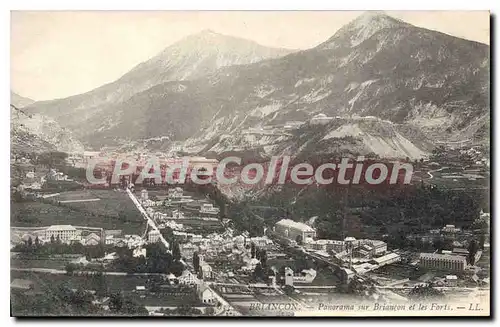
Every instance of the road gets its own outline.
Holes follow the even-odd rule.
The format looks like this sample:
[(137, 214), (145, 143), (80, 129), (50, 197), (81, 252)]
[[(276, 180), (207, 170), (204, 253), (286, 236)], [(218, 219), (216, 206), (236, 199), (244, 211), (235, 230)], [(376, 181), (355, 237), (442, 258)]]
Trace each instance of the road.
[[(194, 272), (193, 274), (193, 280), (194, 278), (196, 284), (200, 285), (202, 284), (206, 287), (211, 290), (211, 291), (222, 306), (221, 305), (222, 310), (215, 313), (218, 315), (225, 311), (232, 311), (236, 315), (240, 315), (242, 314), (238, 311), (227, 301), (217, 292), (210, 286), (217, 285), (218, 285), (218, 283), (212, 282), (206, 282), (202, 280), (198, 279), (198, 278)], [(185, 264), (186, 268), (188, 267), (192, 269), (194, 268), (186, 263)], [(241, 286), (238, 284), (233, 284), (230, 286)], [(214, 271), (213, 272), (214, 274), (218, 274)]]
[[(66, 274), (66, 270), (53, 269), (49, 268), (19, 268), (11, 267), (11, 270), (16, 271), (23, 271), (34, 272), (54, 274)], [(167, 276), (167, 274), (155, 273), (133, 273), (106, 271), (102, 271), (103, 275), (116, 276), (151, 276), (155, 275), (160, 276)], [(94, 273), (97, 271), (77, 271), (74, 275), (89, 273)]]
[[(142, 205), (137, 199), (133, 193), (127, 187), (127, 193), (130, 198), (149, 225), (154, 230), (160, 232), (160, 240), (166, 247), (168, 249), (170, 248), (169, 244), (164, 238), (153, 220), (151, 219)], [(193, 274), (196, 282), (200, 284), (204, 284), (213, 293), (215, 298), (220, 302), (225, 310), (231, 310), (235, 313), (239, 314), (239, 312), (233, 307), (219, 294), (214, 290), (208, 284), (203, 281), (201, 281), (197, 278), (195, 274)]]
[[(454, 290), (467, 291), (488, 290), (487, 288), (472, 288), (468, 287), (452, 286), (444, 286), (442, 287), (433, 287), (434, 289), (439, 290)], [(382, 286), (376, 285), (374, 286), (378, 289), (404, 289), (409, 290), (413, 289), (416, 285), (410, 286)]]
[(146, 220), (149, 226), (160, 234), (159, 239), (165, 246), (169, 253), (170, 251), (170, 247), (169, 243), (165, 240), (159, 229), (157, 227), (154, 221), (151, 219), (142, 205), (137, 199), (133, 193), (131, 192), (129, 188), (126, 189), (128, 195), (145, 220)]

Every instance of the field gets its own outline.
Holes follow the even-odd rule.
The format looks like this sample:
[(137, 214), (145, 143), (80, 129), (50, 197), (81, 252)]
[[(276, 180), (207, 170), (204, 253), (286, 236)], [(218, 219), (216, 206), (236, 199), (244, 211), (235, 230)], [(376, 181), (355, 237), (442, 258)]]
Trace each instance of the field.
[(188, 226), (192, 228), (192, 230), (198, 230), (204, 233), (208, 233), (218, 231), (222, 231), (223, 227), (220, 221), (210, 221), (198, 219), (194, 219), (184, 218), (182, 219), (176, 219), (175, 222), (178, 223)]
[(61, 200), (88, 199), (100, 198), (100, 201), (90, 202), (83, 202), (57, 203), (56, 199), (48, 200), (44, 202), (17, 202), (11, 203), (11, 226), (27, 227), (42, 226), (46, 226), (58, 224), (69, 224), (79, 226), (100, 227), (106, 229), (121, 229), (125, 233), (136, 234), (144, 228), (144, 221), (140, 214), (126, 194), (122, 192), (111, 190), (80, 190), (76, 191), (70, 191), (61, 193), (57, 198)]
[[(168, 294), (138, 293), (135, 290), (136, 286), (146, 286), (150, 277), (146, 276), (129, 275), (123, 276), (108, 276), (105, 277), (106, 285), (109, 291), (121, 293), (138, 303), (147, 306), (175, 306), (183, 304), (194, 305), (202, 305), (194, 295), (190, 296), (173, 296)], [(63, 274), (54, 274), (33, 272), (21, 271), (11, 271), (11, 280), (18, 278), (32, 280), (35, 284), (35, 289), (54, 289), (64, 284), (72, 288), (81, 288), (89, 290), (95, 290), (97, 286), (96, 282), (93, 278), (84, 276), (67, 276)]]
[(66, 265), (74, 259), (25, 259), (11, 258), (10, 262), (11, 268), (41, 268), (61, 270), (65, 270)]
[(450, 189), (488, 189), (490, 186), (490, 177), (489, 173), (479, 170), (465, 170), (459, 167), (442, 167), (437, 169), (422, 171), (415, 173), (416, 177), (421, 178), (426, 183), (435, 185), (439, 187)]

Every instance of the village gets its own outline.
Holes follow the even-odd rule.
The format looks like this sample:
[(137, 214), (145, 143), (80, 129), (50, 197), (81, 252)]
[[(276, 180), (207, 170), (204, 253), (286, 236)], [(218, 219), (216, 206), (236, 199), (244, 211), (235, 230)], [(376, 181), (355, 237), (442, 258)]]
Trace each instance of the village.
[[(34, 171), (25, 172), (29, 184), (23, 183), (18, 188), (25, 203), (74, 210), (77, 217), (82, 207), (94, 209), (93, 218), (71, 220), (62, 216), (56, 219), (57, 224), (34, 226), (11, 226), (11, 251), (12, 291), (36, 295), (49, 283), (56, 285), (69, 282), (75, 291), (82, 289), (92, 295), (93, 303), (102, 310), (109, 310), (110, 295), (117, 293), (132, 299), (144, 307), (149, 315), (170, 315), (188, 302), (193, 314), (222, 315), (274, 315), (271, 303), (292, 303), (301, 310), (308, 310), (325, 299), (332, 300), (355, 283), (359, 283), (363, 294), (376, 301), (382, 298), (405, 302), (415, 288), (431, 285), (441, 291), (462, 296), (464, 291), (474, 291), (489, 283), (489, 274), (481, 263), (489, 253), (489, 242), (472, 247), (466, 240), (471, 236), (451, 224), (437, 230), (429, 230), (427, 235), (413, 235), (421, 241), (439, 236), (453, 240), (451, 249), (440, 252), (415, 253), (398, 249), (388, 249), (386, 242), (374, 239), (358, 239), (351, 237), (335, 240), (317, 238), (315, 229), (307, 224), (284, 218), (258, 236), (252, 236), (246, 231), (237, 231), (229, 218), (220, 219), (220, 209), (210, 198), (179, 186), (163, 189), (134, 186), (130, 180), (103, 191), (83, 188), (52, 193), (45, 191), (44, 186), (48, 181), (53, 186), (76, 182), (56, 169), (51, 169), (37, 181)], [(92, 219), (106, 218), (113, 207), (121, 208), (122, 204), (130, 206), (115, 217), (113, 224), (97, 226), (91, 223)], [(89, 275), (101, 274), (107, 283), (103, 290), (82, 280)], [(168, 256), (169, 266), (154, 269), (163, 256)], [(489, 225), (489, 214), (482, 212), (478, 219)], [(47, 216), (60, 214), (48, 211)]]

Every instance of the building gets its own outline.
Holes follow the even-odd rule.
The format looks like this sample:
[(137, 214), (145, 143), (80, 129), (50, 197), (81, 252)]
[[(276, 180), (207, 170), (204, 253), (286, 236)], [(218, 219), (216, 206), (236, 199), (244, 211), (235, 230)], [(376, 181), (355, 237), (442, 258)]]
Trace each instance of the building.
[(216, 302), (216, 297), (212, 290), (207, 286), (203, 284), (201, 284), (198, 289), (198, 294), (200, 301), (206, 304), (215, 304)]
[(467, 265), (465, 256), (444, 254), (430, 253), (421, 253), (419, 262), (420, 266), (430, 269), (442, 270), (451, 271), (463, 271)]
[(376, 256), (384, 254), (387, 250), (387, 243), (384, 242), (379, 240), (371, 240), (365, 239), (367, 240), (361, 240), (360, 242), (361, 244), (365, 244), (372, 248), (370, 253), (372, 256)]
[(308, 240), (305, 244), (306, 248), (322, 251), (329, 252), (342, 252), (344, 248), (344, 242), (339, 240), (330, 240), (324, 239), (316, 240), (308, 239)]
[(334, 117), (329, 117), (322, 113), (319, 113), (311, 118), (309, 122), (311, 126), (312, 125), (324, 125), (329, 123), (333, 118)]
[(160, 231), (156, 230), (152, 230), (148, 232), (148, 242), (151, 243), (155, 243), (159, 241), (160, 239)]
[(198, 246), (194, 245), (190, 243), (183, 243), (185, 244), (180, 244), (180, 249), (182, 257), (188, 258), (192, 258), (194, 253), (194, 252), (198, 251)]
[(457, 285), (458, 279), (456, 275), (448, 275), (444, 278), (446, 278), (446, 282), (447, 286), (454, 287), (458, 286)]
[(138, 247), (145, 245), (146, 242), (138, 235), (126, 235), (124, 236), (124, 240), (126, 243), (128, 248), (130, 249)]
[(190, 271), (186, 269), (183, 272), (178, 278), (179, 284), (186, 285), (192, 285), (196, 284), (198, 280)]
[(312, 283), (315, 278), (317, 274), (316, 270), (312, 269), (303, 269), (300, 274), (294, 274), (293, 278), (293, 282), (296, 283)]
[(205, 262), (200, 262), (200, 266), (201, 274), (203, 279), (212, 279), (213, 277), (213, 271), (211, 266)]
[(145, 201), (149, 199), (148, 191), (146, 189), (142, 189), (141, 192), (141, 200)]
[(174, 188), (171, 188), (167, 190), (167, 197), (170, 199), (175, 199), (182, 198), (183, 194), (183, 192), (182, 188), (178, 187)]
[(209, 203), (203, 203), (200, 209), (200, 213), (207, 214), (218, 214), (220, 210), (219, 209), (219, 208), (213, 206), (213, 204)]
[(297, 121), (287, 121), (284, 126), (285, 131), (286, 130), (290, 130), (300, 128), (304, 123), (305, 122)]
[(303, 223), (298, 222), (288, 219), (282, 219), (276, 223), (274, 230), (277, 234), (281, 236), (295, 241), (299, 238), (304, 242), (308, 239), (314, 239), (316, 236), (316, 231), (311, 227)]
[(170, 284), (172, 285), (173, 284), (177, 282), (178, 282), (178, 280), (176, 276), (172, 273), (170, 273), (167, 277), (167, 279), (169, 283)]
[(336, 274), (340, 279), (343, 283), (348, 283), (355, 275), (353, 271), (350, 269), (341, 267), (336, 273)]
[(96, 234), (95, 233), (91, 233), (82, 239), (82, 243), (87, 246), (93, 246), (97, 245), (101, 242), (101, 238)]
[(243, 267), (244, 270), (250, 271), (254, 271), (258, 263), (259, 264), (260, 262), (261, 261), (255, 258), (249, 258), (243, 261), (246, 263), (246, 266)]
[(105, 238), (105, 245), (112, 245), (116, 243), (117, 239), (115, 239), (114, 235), (106, 235)]
[(469, 252), (467, 249), (463, 248), (453, 248), (452, 253), (456, 255), (459, 255), (466, 256), (470, 253)]
[(61, 242), (68, 243), (78, 235), (78, 237), (81, 233), (81, 231), (79, 231), (74, 227), (70, 225), (53, 225), (48, 227), (45, 231), (44, 239), (46, 240), (50, 240), (52, 236), (57, 240), (58, 236), (61, 241)]
[(57, 172), (53, 169), (52, 168), (46, 176), (47, 181), (48, 180), (59, 181), (63, 181), (68, 180), (68, 176), (63, 174), (62, 172)]
[(273, 243), (271, 239), (270, 239), (266, 236), (263, 236), (259, 237), (254, 237), (250, 238), (250, 242), (256, 244), (254, 245), (260, 248), (266, 248), (272, 245), (273, 245)]
[(376, 258), (373, 259), (373, 260), (379, 267), (397, 262), (401, 261), (401, 258), (399, 254), (395, 253), (390, 253), (383, 256)]
[(372, 264), (368, 262), (364, 262), (364, 263), (353, 265), (352, 268), (356, 273), (361, 275), (362, 274), (366, 273), (378, 268), (379, 266), (376, 264)]
[(293, 277), (294, 273), (292, 269), (289, 267), (285, 267), (285, 274), (284, 278), (285, 282), (285, 285), (292, 286), (293, 286)]
[(349, 259), (349, 268), (352, 268), (353, 251), (355, 247), (355, 244), (359, 244), (359, 240), (358, 242), (354, 237), (346, 237), (344, 241), (345, 245), (345, 250), (347, 255)]
[(444, 225), (446, 226), (442, 228), (442, 231), (445, 233), (450, 233), (452, 234), (460, 232), (462, 230), (459, 228), (455, 227), (455, 225)]
[(86, 163), (90, 160), (96, 159), (100, 157), (101, 153), (97, 151), (84, 151), (83, 156), (84, 163)]
[(112, 252), (105, 255), (101, 260), (105, 262), (111, 262), (119, 258), (119, 256), (116, 252)]
[(146, 258), (147, 252), (146, 248), (138, 247), (133, 250), (133, 257), (142, 257)]

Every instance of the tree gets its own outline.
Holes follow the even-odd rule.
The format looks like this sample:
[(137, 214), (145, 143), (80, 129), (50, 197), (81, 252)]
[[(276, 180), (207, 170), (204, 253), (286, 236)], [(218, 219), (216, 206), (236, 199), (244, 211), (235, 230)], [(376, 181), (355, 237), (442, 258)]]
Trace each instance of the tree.
[(443, 240), (440, 236), (438, 236), (433, 239), (433, 243), (434, 249), (439, 251), (442, 250), (445, 244)]
[(183, 304), (179, 306), (174, 311), (175, 315), (182, 316), (198, 316), (202, 315), (202, 314), (201, 310), (197, 309), (185, 304)]
[(27, 244), (29, 248), (31, 248), (33, 244), (33, 239), (32, 241), (31, 235), (28, 239)]
[(261, 256), (261, 249), (257, 248), (256, 249), (255, 254), (255, 258), (258, 260), (260, 260)]
[(298, 245), (302, 245), (303, 240), (302, 235), (297, 235), (296, 239), (295, 240)]
[(482, 233), (479, 237), (479, 249), (484, 250), (485, 239), (485, 235), (483, 234)]
[(50, 241), (52, 244), (55, 243), (55, 239), (53, 233), (50, 238)]
[(93, 286), (96, 290), (96, 295), (102, 297), (107, 295), (107, 283), (106, 278), (102, 271), (98, 271), (93, 277)]
[(267, 251), (264, 249), (262, 249), (260, 253), (260, 261), (262, 265), (262, 267), (267, 267)]
[(467, 256), (467, 263), (470, 265), (474, 265), (475, 263), (475, 257), (479, 247), (477, 241), (473, 239), (469, 244), (468, 249), (469, 252)]
[(207, 307), (205, 310), (205, 315), (208, 316), (213, 316), (215, 313), (215, 309), (212, 307)]
[(261, 263), (259, 261), (255, 267), (254, 274), (254, 278), (257, 280), (264, 280), (265, 278), (265, 271), (262, 267)]
[(175, 241), (172, 245), (172, 253), (174, 260), (179, 261), (181, 258), (181, 254), (179, 244), (176, 242)]
[(40, 241), (38, 236), (36, 236), (35, 241), (35, 247), (38, 248), (40, 247)]
[(122, 222), (122, 223), (127, 221), (128, 220), (127, 218), (127, 214), (124, 212), (119, 212), (118, 217), (119, 221)]
[(198, 252), (194, 252), (193, 257), (193, 266), (195, 271), (198, 271), (200, 266), (200, 260)]
[(58, 234), (56, 238), (56, 243), (59, 244), (61, 243), (60, 235)]
[(69, 263), (65, 266), (66, 274), (66, 275), (70, 275), (69, 276), (73, 275), (74, 271), (76, 270), (76, 266), (74, 264), (70, 263)]
[(254, 243), (252, 241), (251, 246), (251, 258), (255, 258), (256, 254), (256, 248)]
[(110, 295), (109, 303), (109, 307), (111, 311), (116, 313), (117, 312), (121, 311), (123, 306), (123, 298), (120, 294), (116, 293)]
[(285, 287), (283, 289), (285, 293), (285, 294), (290, 295), (292, 295), (294, 292), (294, 287), (289, 285), (285, 285)]
[(437, 297), (443, 297), (443, 292), (439, 290), (434, 288), (431, 284), (427, 284), (426, 286), (416, 286), (412, 289), (410, 290), (409, 295), (408, 293), (409, 298), (417, 299), (421, 299)]

